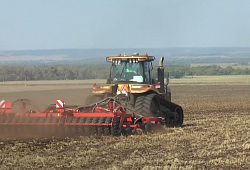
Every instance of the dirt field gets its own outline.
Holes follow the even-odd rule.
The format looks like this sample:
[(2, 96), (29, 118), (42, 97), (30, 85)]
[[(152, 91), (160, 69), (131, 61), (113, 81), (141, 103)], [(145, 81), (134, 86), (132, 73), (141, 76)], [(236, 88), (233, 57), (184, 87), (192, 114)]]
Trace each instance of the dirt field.
[[(184, 128), (169, 129), (165, 128), (160, 131), (153, 134), (124, 137), (103, 137), (99, 138), (89, 137), (82, 137), (79, 139), (70, 139), (58, 140), (54, 139), (34, 140), (0, 140), (0, 159), (1, 165), (0, 169), (144, 169), (234, 169), (246, 169), (250, 167), (250, 140), (249, 136), (250, 122), (250, 107), (249, 103), (250, 99), (250, 89), (249, 85), (230, 85), (226, 86), (218, 85), (203, 85), (171, 86), (172, 90), (172, 98), (174, 102), (180, 104), (184, 110)], [(20, 97), (27, 98), (31, 100), (41, 108), (47, 104), (54, 103), (56, 99), (64, 99), (67, 104), (82, 104), (85, 96), (91, 93), (90, 89), (79, 89), (51, 90), (29, 91), (20, 92), (0, 93), (0, 98), (11, 102)]]

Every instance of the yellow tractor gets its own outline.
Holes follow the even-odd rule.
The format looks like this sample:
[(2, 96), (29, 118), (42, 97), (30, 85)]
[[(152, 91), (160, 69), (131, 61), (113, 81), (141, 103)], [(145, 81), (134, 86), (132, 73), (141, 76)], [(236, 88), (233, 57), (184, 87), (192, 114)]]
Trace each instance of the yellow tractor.
[(183, 122), (183, 111), (182, 107), (176, 104), (171, 101), (171, 92), (168, 86), (169, 80), (169, 73), (166, 78), (166, 83), (163, 82), (165, 78), (164, 73), (163, 63), (164, 57), (161, 57), (157, 71), (158, 75), (158, 79), (152, 79), (152, 73), (153, 67), (152, 63), (155, 59), (155, 56), (150, 56), (146, 53), (143, 55), (139, 55), (139, 53), (135, 53), (129, 56), (118, 54), (118, 56), (110, 56), (106, 57), (106, 61), (112, 63), (110, 71), (110, 75), (105, 85), (101, 86), (94, 84), (93, 87), (93, 94), (86, 99), (85, 105), (89, 105), (100, 101), (108, 97), (114, 97), (121, 103), (129, 110), (140, 116), (153, 117), (160, 117), (164, 118), (167, 127), (178, 127), (182, 126)]

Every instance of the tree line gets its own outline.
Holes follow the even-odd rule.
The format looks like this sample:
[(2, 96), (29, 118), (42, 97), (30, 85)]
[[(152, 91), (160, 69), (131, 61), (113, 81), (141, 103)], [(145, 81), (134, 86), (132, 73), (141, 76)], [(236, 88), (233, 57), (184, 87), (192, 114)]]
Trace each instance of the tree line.
[[(81, 80), (86, 79), (105, 79), (109, 77), (110, 69), (110, 65), (87, 65), (83, 66), (69, 65), (49, 65), (27, 66), (13, 66), (0, 66), (0, 81), (5, 81), (38, 80), (70, 80), (77, 79)], [(184, 76), (205, 75), (250, 75), (250, 69), (246, 68), (247, 69), (241, 69), (239, 68), (235, 69), (229, 66), (230, 67), (223, 68), (217, 65), (205, 66), (192, 67), (184, 65), (166, 65), (165, 68), (165, 74), (169, 73), (172, 78), (180, 78)], [(155, 66), (153, 72), (153, 76), (156, 77), (157, 75), (157, 66)]]

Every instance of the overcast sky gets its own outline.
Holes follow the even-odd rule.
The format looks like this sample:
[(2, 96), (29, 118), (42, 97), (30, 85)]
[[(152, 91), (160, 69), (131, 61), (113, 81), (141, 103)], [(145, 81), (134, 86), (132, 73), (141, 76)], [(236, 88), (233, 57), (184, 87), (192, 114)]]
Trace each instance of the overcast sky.
[(67, 0), (0, 0), (0, 50), (17, 50), (40, 49), (84, 48), (133, 48), (184, 47), (209, 47), (250, 46), (250, 0), (170, 0)]

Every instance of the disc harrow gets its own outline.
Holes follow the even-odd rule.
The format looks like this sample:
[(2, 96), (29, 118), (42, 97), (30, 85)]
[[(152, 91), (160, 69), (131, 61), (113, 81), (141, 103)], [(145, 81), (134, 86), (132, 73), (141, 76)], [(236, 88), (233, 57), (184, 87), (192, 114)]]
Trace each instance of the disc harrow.
[[(110, 135), (115, 136), (136, 134), (136, 130), (139, 128), (145, 132), (149, 132), (152, 130), (152, 126), (164, 124), (164, 119), (161, 117), (141, 117), (133, 113), (129, 113), (116, 101), (112, 98), (107, 98), (97, 103), (86, 106), (77, 106), (69, 108), (65, 107), (64, 100), (56, 100), (56, 104), (49, 106), (42, 111), (35, 111), (33, 110), (25, 111), (24, 104), (22, 104), (22, 113), (12, 113), (11, 103), (5, 103), (5, 107), (1, 108), (0, 113), (0, 138), (12, 137), (16, 138), (23, 137), (49, 137), (53, 136), (60, 137), (68, 137), (92, 135)], [(100, 107), (104, 105), (110, 107)]]

